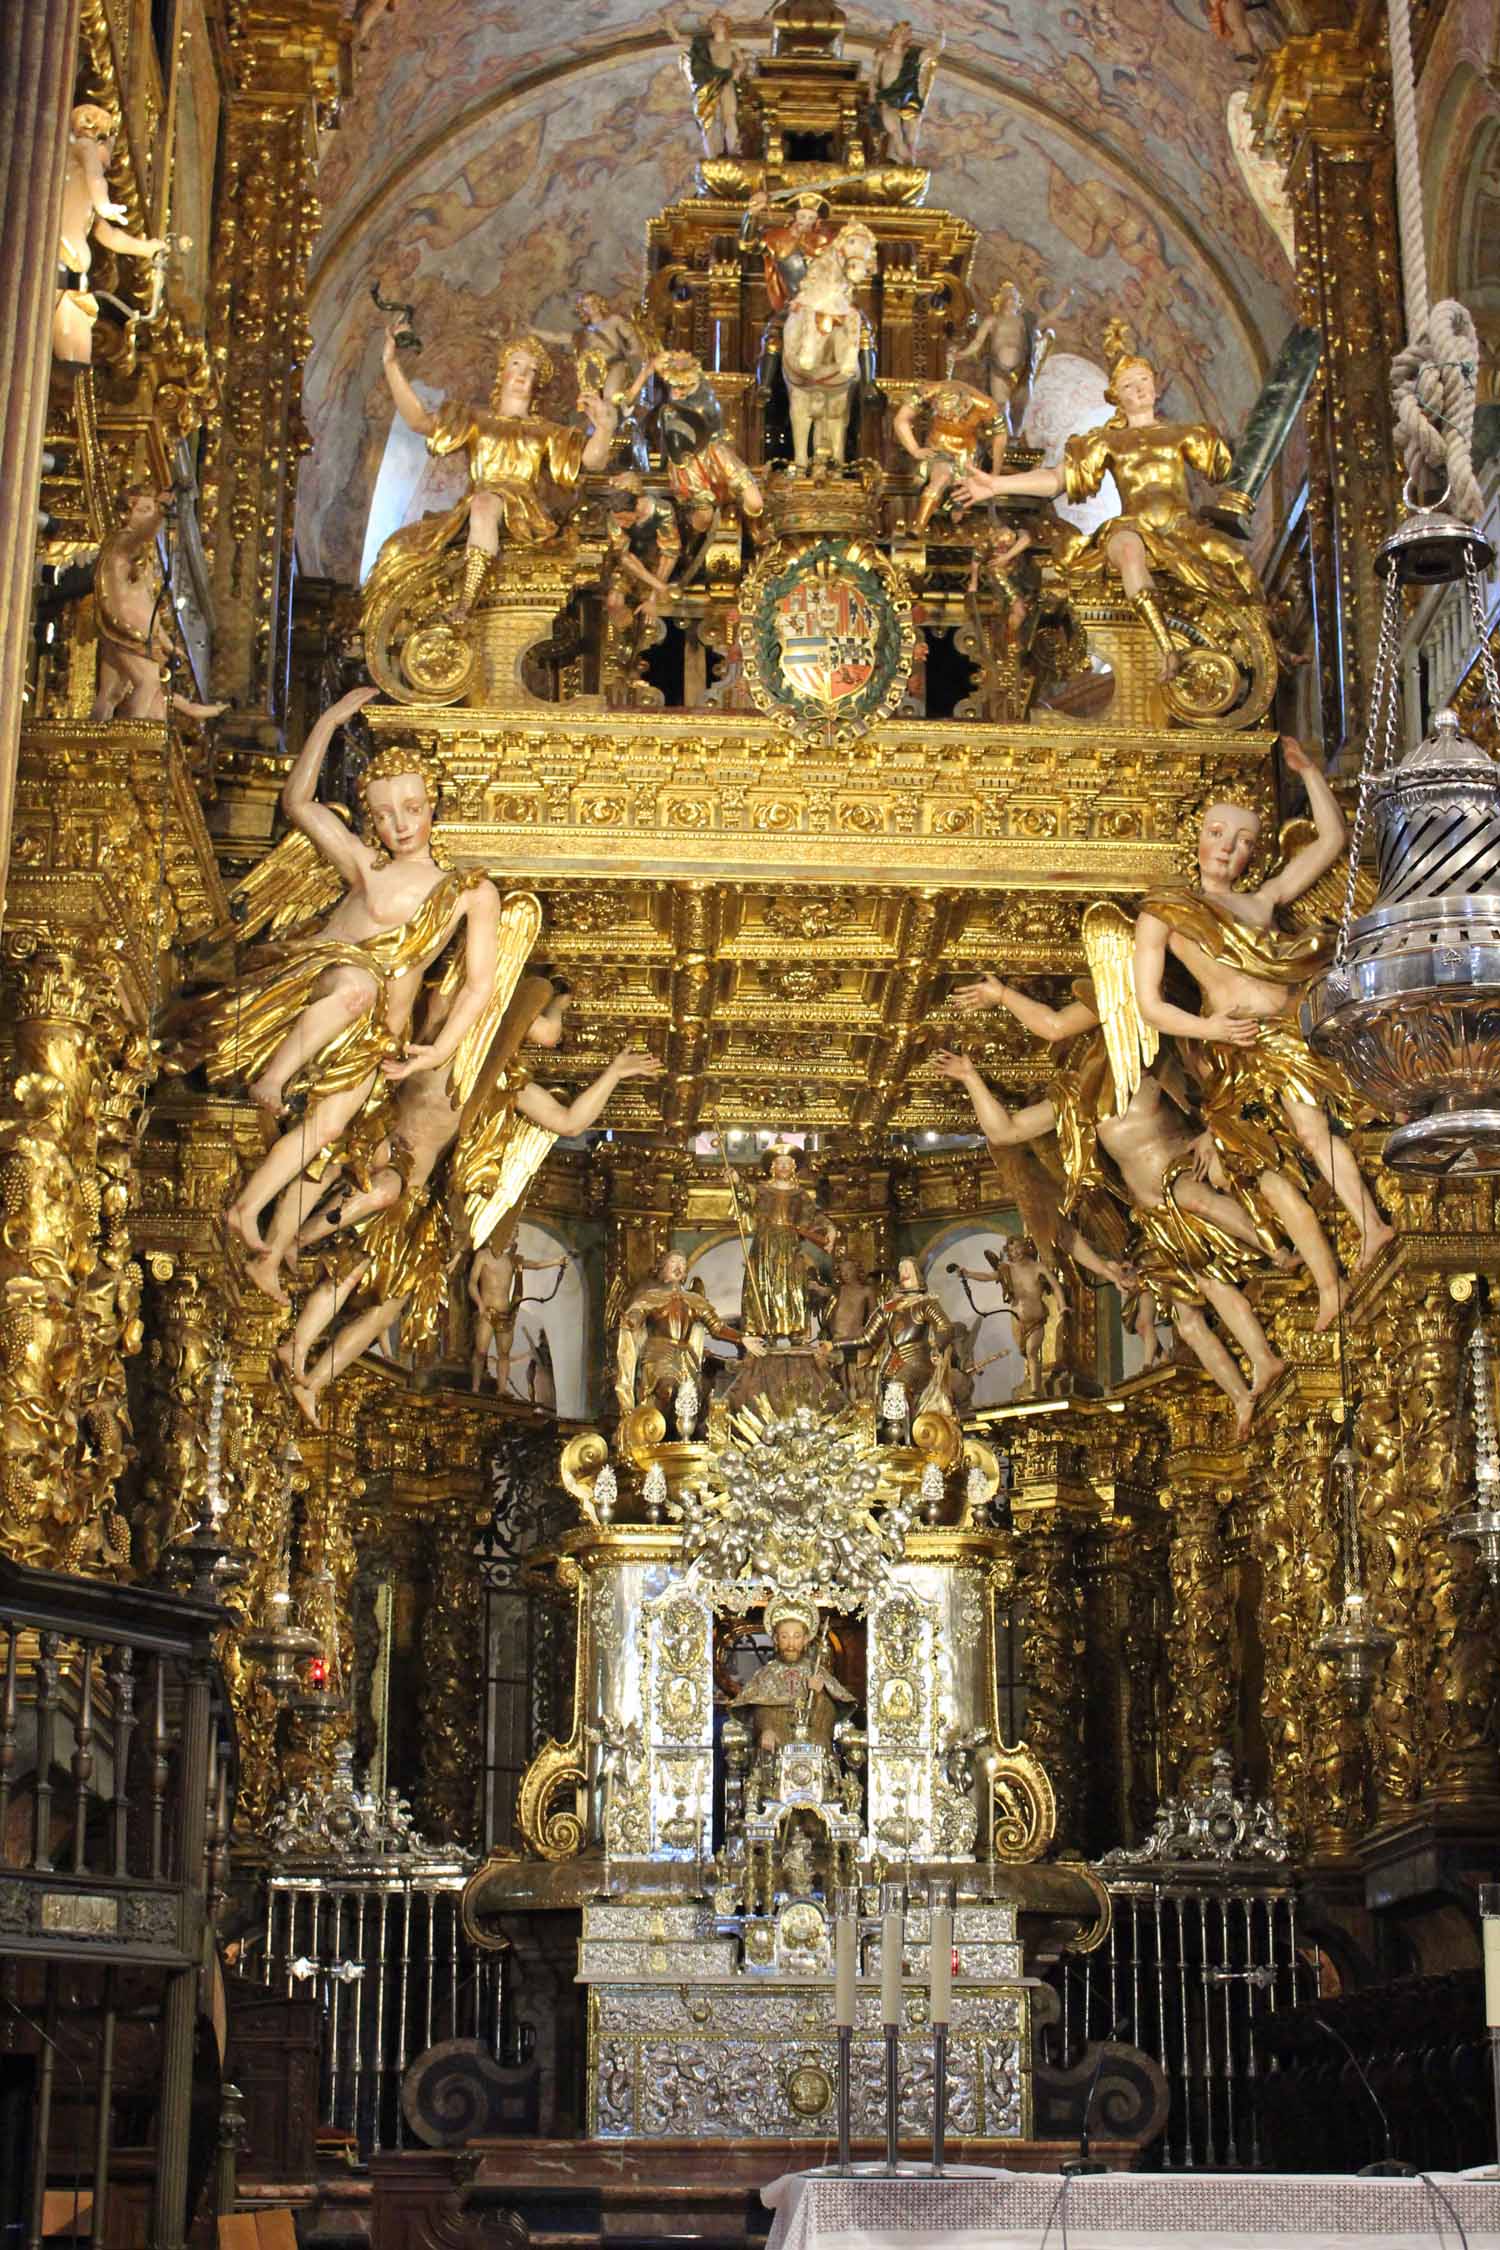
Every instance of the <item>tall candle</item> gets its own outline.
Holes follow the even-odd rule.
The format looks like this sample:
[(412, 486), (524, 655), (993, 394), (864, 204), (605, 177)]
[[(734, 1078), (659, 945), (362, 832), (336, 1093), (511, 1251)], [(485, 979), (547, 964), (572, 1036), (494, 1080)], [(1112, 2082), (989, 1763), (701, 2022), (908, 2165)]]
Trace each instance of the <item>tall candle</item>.
[(882, 1922), (881, 1967), (881, 1990), (882, 2024), (899, 2026), (901, 2019), (903, 1924), (903, 1908), (898, 1902), (887, 1905)]
[(943, 1905), (931, 1907), (930, 2019), (933, 2024), (948, 2024), (951, 2018), (953, 1919), (952, 1907)]
[(857, 1928), (853, 1915), (843, 1914), (837, 1917), (834, 1924), (834, 1966), (835, 1970), (834, 2017), (836, 2028), (853, 2028), (855, 2023), (856, 1991)]
[(1500, 2029), (1500, 1915), (1486, 1915), (1482, 1921), (1486, 2027), (1493, 2030)]

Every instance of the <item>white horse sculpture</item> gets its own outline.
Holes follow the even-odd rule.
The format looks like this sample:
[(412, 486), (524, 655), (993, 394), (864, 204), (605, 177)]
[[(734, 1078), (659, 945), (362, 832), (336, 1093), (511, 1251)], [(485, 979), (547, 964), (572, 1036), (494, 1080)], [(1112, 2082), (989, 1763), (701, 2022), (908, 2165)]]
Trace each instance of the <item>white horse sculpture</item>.
[(786, 316), (782, 361), (789, 399), (795, 465), (803, 471), (810, 467), (810, 455), (842, 465), (844, 461), (852, 392), (860, 374), (867, 327), (852, 293), (875, 273), (878, 246), (869, 228), (857, 222), (844, 225), (831, 244), (812, 261)]

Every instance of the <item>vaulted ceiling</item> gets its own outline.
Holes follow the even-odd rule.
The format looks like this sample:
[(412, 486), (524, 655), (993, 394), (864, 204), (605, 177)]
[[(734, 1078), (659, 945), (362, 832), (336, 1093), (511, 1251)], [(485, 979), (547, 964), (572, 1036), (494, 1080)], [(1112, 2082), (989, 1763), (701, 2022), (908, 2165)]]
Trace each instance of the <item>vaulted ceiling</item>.
[[(675, 49), (660, 18), (625, 0), (394, 0), (360, 48), (356, 83), (322, 165), (323, 231), (313, 262), (309, 311), (313, 340), (305, 404), (314, 447), (302, 479), (298, 542), (304, 569), (346, 580), (356, 576), (370, 495), (390, 424), (370, 282), (417, 306), (424, 380), (463, 393), (487, 386), (490, 333), (523, 319), (565, 329), (578, 287), (628, 299), (638, 291), (646, 221), (692, 185), (698, 142)], [(1075, 292), (1058, 330), (1061, 347), (1092, 356), (1110, 314), (1126, 313), (1142, 345), (1176, 375), (1175, 405), (1236, 429), (1292, 316), (1292, 269), (1235, 150), (1230, 104), (1249, 76), (1212, 32), (1200, 0), (929, 0), (916, 35), (947, 40), (921, 147), (933, 174), (930, 200), (971, 218), (984, 237), (975, 268), (982, 284), (1012, 272), (1033, 289), (1062, 284)], [(889, 0), (853, 16), (845, 52), (862, 57), (899, 11)], [(764, 45), (764, 17), (737, 10), (734, 27), (743, 46)]]

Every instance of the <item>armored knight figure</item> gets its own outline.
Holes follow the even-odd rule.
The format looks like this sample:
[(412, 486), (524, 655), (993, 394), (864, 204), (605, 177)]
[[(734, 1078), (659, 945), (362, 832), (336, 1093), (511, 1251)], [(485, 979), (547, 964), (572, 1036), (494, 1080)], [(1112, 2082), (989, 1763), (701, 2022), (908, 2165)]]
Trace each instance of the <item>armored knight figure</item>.
[(773, 1597), (766, 1607), (765, 1620), (776, 1654), (759, 1668), (738, 1694), (736, 1708), (753, 1711), (753, 1739), (757, 1751), (768, 1754), (800, 1734), (832, 1752), (836, 1703), (852, 1705), (856, 1699), (819, 1660), (815, 1671), (810, 1645), (818, 1634), (818, 1607), (808, 1598), (788, 1594)]
[(876, 1402), (884, 1402), (889, 1385), (896, 1384), (905, 1396), (908, 1416), (932, 1408), (952, 1415), (954, 1408), (947, 1377), (956, 1330), (938, 1300), (926, 1290), (917, 1260), (907, 1257), (899, 1262), (895, 1287), (883, 1296), (863, 1331), (841, 1348), (847, 1352), (873, 1347)]
[(637, 1406), (654, 1403), (671, 1422), (680, 1385), (687, 1382), (701, 1392), (705, 1348), (710, 1338), (738, 1346), (755, 1356), (763, 1347), (759, 1338), (745, 1336), (741, 1328), (720, 1318), (699, 1281), (689, 1282), (686, 1257), (670, 1250), (659, 1261), (654, 1276), (636, 1289), (623, 1312), (616, 1347), (616, 1395), (623, 1415)]

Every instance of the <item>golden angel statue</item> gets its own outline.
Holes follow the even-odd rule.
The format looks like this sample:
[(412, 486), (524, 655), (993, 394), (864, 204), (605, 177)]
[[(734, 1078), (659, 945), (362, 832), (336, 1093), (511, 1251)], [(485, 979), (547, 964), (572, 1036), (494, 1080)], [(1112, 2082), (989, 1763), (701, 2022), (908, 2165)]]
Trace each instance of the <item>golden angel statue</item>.
[(616, 1345), (616, 1396), (623, 1416), (639, 1405), (654, 1404), (671, 1423), (680, 1386), (689, 1382), (701, 1395), (704, 1358), (709, 1339), (736, 1344), (755, 1356), (765, 1348), (760, 1338), (746, 1336), (741, 1326), (723, 1319), (709, 1299), (700, 1280), (689, 1280), (687, 1261), (682, 1252), (665, 1251), (650, 1278), (635, 1289), (622, 1312)]
[[(1299, 742), (1283, 737), (1284, 762), (1304, 782), (1314, 833), (1287, 856), (1279, 871), (1253, 889), (1237, 889), (1260, 843), (1260, 816), (1251, 806), (1210, 802), (1199, 823), (1197, 888), (1148, 893), (1134, 929), (1134, 985), (1141, 1016), (1153, 1031), (1198, 1043), (1201, 1106), (1216, 1146), (1226, 1163), (1242, 1152), (1249, 1161), (1286, 1170), (1310, 1161), (1359, 1228), (1361, 1245), (1355, 1269), (1362, 1272), (1393, 1237), (1360, 1172), (1353, 1150), (1333, 1126), (1334, 1112), (1348, 1120), (1357, 1104), (1341, 1069), (1311, 1052), (1298, 1025), (1302, 989), (1326, 967), (1332, 936), (1316, 924), (1283, 934), (1277, 919), (1310, 897), (1344, 855), (1348, 838), (1344, 815), (1320, 766)], [(1204, 997), (1202, 1014), (1175, 1006), (1165, 995), (1167, 955), (1188, 971)]]
[[(179, 1069), (203, 1065), (211, 1085), (241, 1083), (269, 1117), (281, 1118), (296, 1101), (303, 1107), (237, 1192), (225, 1215), (227, 1228), (251, 1252), (250, 1276), (267, 1294), (281, 1295), (278, 1273), (261, 1226), (275, 1198), (290, 1190), (304, 1202), (327, 1157), (386, 1084), (420, 1072), (444, 1072), (494, 999), (500, 963), (501, 898), (482, 873), (446, 870), (430, 842), (439, 784), (426, 759), (414, 749), (391, 745), (371, 760), (360, 783), (372, 840), (355, 836), (340, 815), (315, 797), (323, 762), (336, 729), (378, 691), (364, 687), (345, 696), (315, 723), (284, 784), (281, 807), (295, 831), (237, 887), (246, 937), (270, 924), (274, 941), (249, 957), (233, 985), (179, 1007), (168, 1027), (168, 1060)], [(461, 980), (441, 1028), (430, 1040), (406, 1044), (425, 976), (456, 939), (461, 939)], [(540, 922), (522, 913), (510, 919), (514, 944), (533, 945)]]
[[(1253, 565), (1241, 544), (1204, 521), (1194, 508), (1188, 484), (1189, 469), (1222, 488), (1232, 468), (1232, 455), (1224, 438), (1205, 424), (1162, 420), (1157, 416), (1158, 378), (1149, 361), (1127, 350), (1124, 325), (1112, 322), (1104, 340), (1111, 364), (1107, 397), (1117, 410), (1108, 423), (1068, 439), (1061, 465), (991, 475), (972, 468), (954, 495), (963, 507), (985, 498), (1027, 495), (1081, 501), (1094, 497), (1112, 474), (1123, 510), (1089, 535), (1073, 534), (1055, 548), (1055, 560), (1064, 577), (1075, 581), (1113, 574), (1158, 646), (1163, 681), (1173, 678), (1183, 658), (1158, 601), (1158, 574), (1191, 592), (1212, 596), (1227, 604), (1264, 609), (1264, 595)], [(1244, 496), (1223, 488), (1217, 506), (1233, 514), (1247, 516), (1251, 505)]]
[(398, 362), (398, 326), (387, 331), (382, 355), (388, 385), (401, 420), (424, 438), (433, 455), (466, 454), (469, 472), (469, 490), (452, 509), (431, 514), (393, 533), (383, 545), (363, 591), (368, 616), (394, 582), (441, 553), (466, 531), (465, 575), (453, 616), (467, 618), (479, 596), (502, 541), (535, 546), (556, 537), (562, 520), (550, 493), (571, 494), (583, 473), (605, 470), (618, 421), (618, 407), (595, 392), (580, 390), (579, 406), (591, 418), (589, 432), (559, 424), (535, 412), (536, 391), (551, 381), (554, 363), (539, 336), (524, 335), (503, 347), (488, 409), (448, 400), (432, 409), (419, 398)]
[[(1232, 1174), (1217, 1163), (1212, 1138), (1190, 1113), (1191, 1084), (1173, 1056), (1159, 1056), (1158, 1036), (1136, 1008), (1131, 974), (1132, 926), (1117, 906), (1091, 907), (1083, 930), (1092, 978), (1087, 996), (1053, 1012), (1002, 986), (1002, 1004), (1042, 1036), (1071, 1045), (1043, 1100), (1008, 1113), (964, 1055), (941, 1054), (936, 1066), (965, 1086), (988, 1140), (1013, 1145), (1056, 1134), (1072, 1198), (1102, 1186), (1129, 1207), (1139, 1236), (1130, 1263), (1235, 1411), (1238, 1429), (1247, 1433), (1258, 1401), (1284, 1369), (1242, 1285), (1258, 1272), (1305, 1263), (1318, 1289), (1323, 1327), (1337, 1318), (1339, 1282), (1331, 1248), (1299, 1186), (1278, 1168)], [(1250, 1384), (1205, 1315), (1212, 1309), (1250, 1362)]]
[[(541, 923), (536, 901), (520, 893), (504, 902), (505, 941), (491, 1002), (456, 1050), (451, 1070), (421, 1071), (393, 1088), (365, 1118), (345, 1149), (345, 1178), (332, 1190), (298, 1235), (297, 1250), (311, 1250), (336, 1237), (349, 1244), (336, 1269), (310, 1293), (288, 1341), (279, 1348), (298, 1407), (315, 1427), (327, 1385), (400, 1320), (403, 1346), (414, 1350), (434, 1338), (460, 1260), (513, 1233), (528, 1186), (557, 1138), (583, 1133), (599, 1119), (620, 1083), (661, 1070), (654, 1056), (625, 1052), (567, 1105), (534, 1084), (516, 1052), (535, 1022), (545, 981), (520, 975)], [(426, 1031), (435, 1031), (454, 1002), (453, 988), (439, 985), (428, 998)], [(319, 1352), (323, 1339), (351, 1305), (355, 1314)]]

